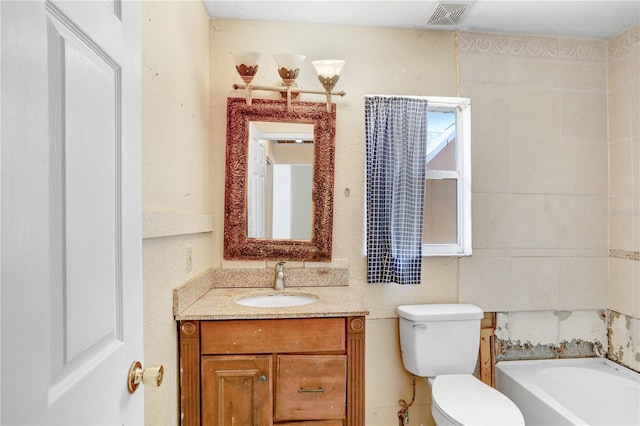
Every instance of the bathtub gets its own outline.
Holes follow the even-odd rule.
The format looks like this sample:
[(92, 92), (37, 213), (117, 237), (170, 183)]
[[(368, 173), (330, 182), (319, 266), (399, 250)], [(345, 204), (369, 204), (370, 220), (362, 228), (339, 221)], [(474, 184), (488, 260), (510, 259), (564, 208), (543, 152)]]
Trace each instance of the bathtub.
[(496, 364), (496, 387), (516, 404), (522, 413), (527, 425), (640, 425), (640, 374), (603, 358), (579, 358), (569, 359), (522, 361), (501, 361)]

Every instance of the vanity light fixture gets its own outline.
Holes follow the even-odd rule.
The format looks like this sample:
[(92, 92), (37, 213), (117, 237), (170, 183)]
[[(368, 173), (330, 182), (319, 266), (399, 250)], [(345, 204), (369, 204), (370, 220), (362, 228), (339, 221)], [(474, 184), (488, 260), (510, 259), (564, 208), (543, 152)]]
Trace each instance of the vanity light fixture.
[(247, 105), (251, 105), (251, 86), (250, 84), (258, 70), (258, 62), (261, 56), (261, 53), (253, 51), (237, 52), (233, 55), (237, 72), (246, 85), (246, 93)]
[(273, 91), (280, 92), (287, 100), (287, 107), (290, 111), (292, 98), (301, 93), (318, 94), (325, 94), (327, 102), (327, 111), (331, 113), (331, 95), (346, 96), (346, 91), (333, 92), (333, 89), (339, 78), (340, 73), (345, 61), (341, 60), (324, 60), (312, 61), (318, 75), (319, 80), (326, 91), (317, 91), (298, 88), (295, 82), (300, 72), (300, 68), (305, 58), (305, 55), (285, 54), (276, 54), (272, 56), (276, 62), (278, 73), (283, 81), (283, 86), (266, 86), (250, 85), (258, 69), (258, 61), (261, 56), (259, 52), (240, 52), (233, 55), (236, 65), (236, 69), (245, 84), (234, 84), (233, 89), (245, 89), (247, 105), (251, 105), (252, 97), (252, 90)]

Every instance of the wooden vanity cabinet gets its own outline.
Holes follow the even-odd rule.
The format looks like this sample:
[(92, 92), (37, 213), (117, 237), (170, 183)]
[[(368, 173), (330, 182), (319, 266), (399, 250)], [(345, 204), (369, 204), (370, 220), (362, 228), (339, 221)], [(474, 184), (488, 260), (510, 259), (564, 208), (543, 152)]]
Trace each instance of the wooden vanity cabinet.
[(181, 424), (186, 425), (225, 426), (232, 425), (269, 426), (364, 426), (364, 317), (336, 317), (329, 318), (271, 319), (203, 321), (180, 321), (180, 366)]

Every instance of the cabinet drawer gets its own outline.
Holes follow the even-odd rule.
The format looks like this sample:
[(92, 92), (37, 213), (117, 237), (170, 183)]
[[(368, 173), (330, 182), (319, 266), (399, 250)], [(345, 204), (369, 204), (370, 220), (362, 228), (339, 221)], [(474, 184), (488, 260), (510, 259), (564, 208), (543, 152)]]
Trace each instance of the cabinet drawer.
[(276, 426), (343, 426), (344, 424), (342, 420), (328, 420), (324, 421), (309, 421), (285, 423), (277, 423)]
[(247, 354), (266, 353), (337, 352), (346, 353), (346, 328), (344, 318), (306, 318), (302, 319), (246, 320), (201, 321), (201, 354)]
[(346, 412), (346, 382), (347, 358), (343, 355), (279, 355), (277, 361), (275, 408), (275, 421), (326, 419), (344, 419)]

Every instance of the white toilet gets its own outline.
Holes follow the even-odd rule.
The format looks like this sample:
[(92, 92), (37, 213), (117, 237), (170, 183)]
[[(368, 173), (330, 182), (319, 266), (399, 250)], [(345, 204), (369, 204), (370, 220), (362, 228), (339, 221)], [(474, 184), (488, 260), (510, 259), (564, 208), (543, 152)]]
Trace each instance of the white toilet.
[(426, 378), (431, 388), (432, 398), (432, 414), (436, 425), (524, 425), (523, 416), (514, 403), (497, 390), (485, 384), (472, 375), (476, 365), (479, 350), (480, 332), (480, 322), (484, 312), (479, 307), (467, 304), (425, 304), (398, 306), (400, 342), (404, 367), (414, 375)]

